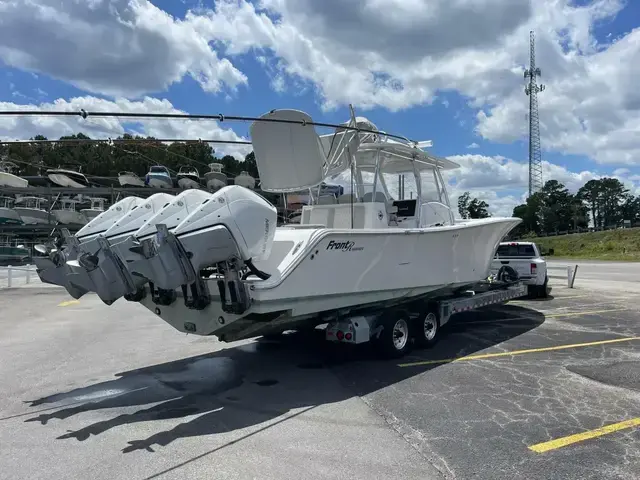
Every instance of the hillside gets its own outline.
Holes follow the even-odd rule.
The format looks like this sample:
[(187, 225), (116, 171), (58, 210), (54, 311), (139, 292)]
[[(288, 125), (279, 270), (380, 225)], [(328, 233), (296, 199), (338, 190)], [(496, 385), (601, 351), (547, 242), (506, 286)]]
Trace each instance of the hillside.
[(533, 238), (543, 251), (554, 248), (554, 257), (602, 260), (617, 260), (640, 261), (640, 228), (625, 229), (567, 235), (555, 237)]

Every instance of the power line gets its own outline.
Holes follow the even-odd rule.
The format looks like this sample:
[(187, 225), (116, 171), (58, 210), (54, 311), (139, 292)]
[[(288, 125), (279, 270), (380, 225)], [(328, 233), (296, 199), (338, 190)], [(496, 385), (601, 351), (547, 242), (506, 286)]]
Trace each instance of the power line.
[(0, 141), (0, 145), (39, 144), (51, 144), (98, 143), (146, 143), (150, 144), (157, 143), (202, 143), (252, 145), (250, 141), (223, 140), (203, 139), (157, 139), (153, 138), (111, 139), (80, 139), (38, 140), (22, 140)]
[(536, 81), (538, 76), (542, 76), (540, 68), (536, 67), (535, 48), (535, 39), (534, 32), (530, 30), (530, 67), (524, 71), (524, 78), (529, 80), (525, 88), (525, 92), (529, 99), (529, 196), (541, 190), (543, 185), (541, 149), (538, 105), (537, 94), (545, 90), (544, 84), (537, 85)]
[(274, 118), (265, 118), (241, 116), (227, 116), (223, 114), (212, 115), (196, 114), (168, 113), (145, 113), (123, 112), (102, 112), (98, 111), (94, 112), (81, 109), (80, 111), (52, 110), (22, 110), (0, 111), (0, 115), (5, 116), (58, 116), (69, 117), (78, 116), (84, 119), (89, 117), (106, 118), (120, 117), (125, 118), (150, 119), (171, 119), (194, 120), (214, 120), (220, 122), (228, 121), (259, 122), (280, 123), (331, 128), (347, 131), (355, 131), (363, 133), (368, 133), (387, 136), (387, 137), (406, 141), (417, 145), (419, 142), (407, 138), (403, 136), (391, 134), (385, 132), (337, 124), (333, 124), (320, 122), (278, 119)]

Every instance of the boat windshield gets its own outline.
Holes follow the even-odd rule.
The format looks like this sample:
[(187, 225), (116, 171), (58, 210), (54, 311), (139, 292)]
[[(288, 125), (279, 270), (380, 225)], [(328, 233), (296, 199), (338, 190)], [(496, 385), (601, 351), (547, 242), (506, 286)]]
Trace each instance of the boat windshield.
[(7, 208), (13, 208), (14, 204), (14, 199), (7, 197), (1, 197), (0, 200), (0, 207)]
[(152, 166), (149, 171), (151, 172), (149, 173), (156, 173), (168, 175), (168, 173), (166, 167), (158, 166)]
[(436, 202), (447, 203), (446, 194), (444, 188), (439, 179), (435, 168), (423, 168), (420, 172), (420, 189), (417, 184), (415, 173), (410, 170), (391, 173), (382, 172), (376, 185), (376, 191), (382, 191), (389, 200), (404, 200), (421, 198), (421, 202)]

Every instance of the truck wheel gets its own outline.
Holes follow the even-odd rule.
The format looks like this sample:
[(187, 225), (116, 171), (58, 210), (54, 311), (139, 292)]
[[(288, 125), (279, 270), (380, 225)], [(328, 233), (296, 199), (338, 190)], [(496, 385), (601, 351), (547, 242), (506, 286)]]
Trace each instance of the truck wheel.
[(380, 353), (386, 358), (399, 358), (408, 353), (411, 347), (411, 338), (410, 323), (408, 315), (404, 312), (395, 312), (385, 317), (382, 323), (383, 329), (376, 341), (376, 346)]
[(439, 338), (439, 320), (437, 314), (432, 310), (428, 310), (424, 312), (415, 320), (414, 325), (415, 339), (416, 345), (422, 348), (429, 348), (436, 344)]
[(539, 286), (538, 295), (539, 298), (547, 298), (548, 296), (547, 288), (548, 284), (548, 277), (545, 277), (545, 280), (543, 285)]

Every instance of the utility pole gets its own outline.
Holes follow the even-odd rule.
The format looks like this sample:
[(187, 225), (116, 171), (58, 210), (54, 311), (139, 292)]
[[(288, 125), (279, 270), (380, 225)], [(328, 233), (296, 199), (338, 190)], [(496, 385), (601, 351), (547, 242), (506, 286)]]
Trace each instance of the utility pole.
[(546, 88), (543, 84), (538, 85), (536, 81), (538, 76), (542, 76), (540, 68), (536, 67), (535, 50), (535, 41), (534, 32), (530, 30), (530, 67), (524, 71), (524, 78), (528, 79), (528, 83), (525, 87), (525, 92), (529, 99), (529, 196), (541, 190), (543, 185), (542, 172), (541, 146), (540, 141), (539, 118), (537, 94)]

